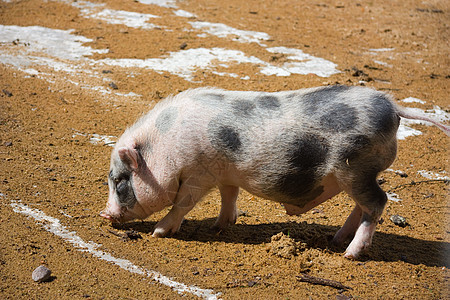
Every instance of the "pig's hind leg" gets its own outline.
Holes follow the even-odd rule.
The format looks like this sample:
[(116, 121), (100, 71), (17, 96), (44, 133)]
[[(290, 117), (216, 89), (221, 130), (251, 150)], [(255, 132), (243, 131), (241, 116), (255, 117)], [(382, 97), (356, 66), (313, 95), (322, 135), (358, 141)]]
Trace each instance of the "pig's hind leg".
[(349, 236), (354, 235), (359, 226), (361, 222), (362, 210), (357, 202), (352, 212), (349, 216), (344, 224), (338, 231), (335, 235), (333, 239), (333, 243), (334, 245), (341, 246)]
[(384, 209), (387, 199), (385, 192), (381, 189), (376, 180), (376, 175), (372, 176), (368, 176), (364, 180), (364, 176), (360, 176), (355, 180), (351, 186), (351, 190), (346, 190), (353, 198), (357, 203), (355, 208), (342, 228), (337, 233), (334, 239), (337, 242), (341, 242), (354, 231), (357, 226), (354, 238), (346, 249), (344, 257), (353, 259), (356, 258), (371, 245), (373, 235), (380, 217)]
[(237, 217), (237, 212), (236, 201), (238, 197), (239, 191), (239, 187), (235, 186), (219, 186), (221, 197), (221, 208), (220, 213), (215, 223), (212, 228), (213, 230), (218, 231), (224, 230), (228, 225), (235, 224)]

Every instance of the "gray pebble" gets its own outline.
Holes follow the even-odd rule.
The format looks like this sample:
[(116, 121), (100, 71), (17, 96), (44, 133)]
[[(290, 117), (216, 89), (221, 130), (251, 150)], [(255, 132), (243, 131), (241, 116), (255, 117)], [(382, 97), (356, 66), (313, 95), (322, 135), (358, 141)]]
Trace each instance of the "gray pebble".
[(392, 215), (390, 218), (391, 221), (396, 225), (402, 227), (406, 227), (408, 224), (405, 217), (398, 215)]
[(46, 281), (50, 278), (51, 274), (51, 270), (46, 267), (47, 266), (41, 265), (34, 270), (32, 274), (32, 279), (36, 282), (42, 282)]
[(117, 90), (118, 88), (118, 87), (114, 82), (110, 82), (109, 85), (112, 89)]

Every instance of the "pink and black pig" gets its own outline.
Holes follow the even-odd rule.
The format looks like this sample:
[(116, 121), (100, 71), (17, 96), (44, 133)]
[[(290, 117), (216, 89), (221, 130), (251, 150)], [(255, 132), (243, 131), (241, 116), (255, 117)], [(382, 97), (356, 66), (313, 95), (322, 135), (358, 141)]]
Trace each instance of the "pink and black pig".
[(232, 91), (210, 88), (193, 89), (163, 100), (123, 133), (112, 152), (109, 176), (109, 197), (106, 208), (100, 215), (114, 222), (124, 222), (136, 219), (142, 219), (169, 206), (172, 210), (155, 226), (153, 237), (161, 237), (178, 232), (185, 215), (214, 187), (218, 187), (221, 195), (221, 211), (214, 225), (218, 230), (236, 222), (237, 214), (236, 201), (241, 187), (256, 196), (282, 203), (288, 215), (300, 215), (344, 190), (357, 204), (341, 229), (335, 234), (333, 242), (340, 245), (349, 237), (354, 236), (345, 253), (346, 258), (355, 258), (370, 246), (375, 229), (387, 201), (387, 196), (377, 183), (377, 175), (390, 166), (396, 157), (397, 145), (396, 135), (401, 117), (431, 121), (449, 136), (450, 128), (422, 115), (409, 113), (406, 109), (395, 104), (388, 95), (368, 88), (342, 86), (341, 85), (272, 93)]

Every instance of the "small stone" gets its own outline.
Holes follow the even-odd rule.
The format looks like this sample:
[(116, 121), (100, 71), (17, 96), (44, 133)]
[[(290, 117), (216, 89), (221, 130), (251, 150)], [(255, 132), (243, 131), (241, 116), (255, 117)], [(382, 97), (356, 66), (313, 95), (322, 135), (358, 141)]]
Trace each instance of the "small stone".
[(252, 287), (256, 285), (258, 283), (255, 281), (251, 280), (249, 281), (248, 282), (248, 287)]
[(336, 294), (336, 300), (345, 300), (352, 299), (353, 297), (342, 294), (338, 294), (337, 296)]
[(390, 218), (391, 221), (396, 225), (402, 227), (406, 227), (408, 224), (405, 217), (398, 215), (392, 215)]
[(398, 171), (395, 171), (395, 175), (396, 174), (403, 178), (407, 178), (408, 176), (409, 175), (404, 172), (400, 170), (396, 170)]
[(239, 217), (241, 216), (248, 217), (249, 215), (248, 211), (246, 211), (238, 209), (237, 212), (237, 216)]
[(8, 97), (12, 97), (13, 95), (11, 92), (5, 89), (2, 90), (4, 94)]
[(110, 82), (109, 85), (111, 88), (117, 90), (118, 88), (118, 87), (114, 82)]
[(51, 274), (51, 270), (46, 267), (47, 266), (41, 265), (34, 270), (32, 274), (32, 279), (36, 282), (44, 282), (48, 280), (50, 278)]
[(133, 240), (142, 239), (142, 237), (137, 231), (133, 230), (129, 230), (124, 233), (124, 238), (128, 240)]
[(186, 49), (187, 45), (188, 44), (184, 42), (180, 45), (180, 49), (182, 50)]

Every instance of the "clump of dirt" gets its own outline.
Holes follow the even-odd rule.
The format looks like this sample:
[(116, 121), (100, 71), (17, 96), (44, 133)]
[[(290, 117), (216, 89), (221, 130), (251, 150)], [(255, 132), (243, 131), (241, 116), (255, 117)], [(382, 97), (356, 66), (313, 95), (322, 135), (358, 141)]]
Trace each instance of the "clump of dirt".
[(300, 250), (306, 248), (306, 243), (297, 242), (292, 238), (288, 235), (286, 235), (282, 232), (281, 232), (271, 237), (271, 241), (269, 247), (269, 253), (286, 259), (290, 259), (297, 255)]

